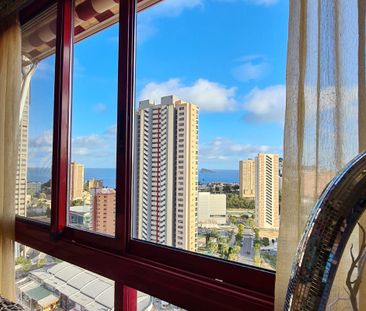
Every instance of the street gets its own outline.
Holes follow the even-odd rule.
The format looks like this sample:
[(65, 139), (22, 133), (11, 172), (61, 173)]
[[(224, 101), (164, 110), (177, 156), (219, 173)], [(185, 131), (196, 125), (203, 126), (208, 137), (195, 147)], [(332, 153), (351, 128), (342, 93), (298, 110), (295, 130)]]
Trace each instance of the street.
[(245, 264), (250, 265), (254, 265), (253, 259), (254, 255), (253, 243), (254, 239), (254, 235), (253, 231), (249, 228), (245, 228), (244, 230), (243, 237), (243, 244), (240, 251), (238, 261)]

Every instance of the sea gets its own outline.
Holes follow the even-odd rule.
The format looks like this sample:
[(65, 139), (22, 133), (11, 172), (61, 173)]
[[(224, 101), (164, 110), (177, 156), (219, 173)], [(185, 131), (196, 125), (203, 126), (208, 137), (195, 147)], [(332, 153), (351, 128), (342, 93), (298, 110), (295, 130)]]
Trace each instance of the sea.
[[(199, 183), (204, 184), (213, 182), (234, 183), (239, 183), (239, 171), (237, 170), (212, 169), (210, 170), (199, 170)], [(116, 170), (111, 168), (85, 168), (84, 174), (84, 179), (87, 180), (94, 178), (103, 180), (104, 187), (108, 187), (115, 188), (116, 180)], [(43, 183), (48, 181), (51, 177), (51, 169), (47, 168), (28, 168), (28, 182), (39, 182)]]

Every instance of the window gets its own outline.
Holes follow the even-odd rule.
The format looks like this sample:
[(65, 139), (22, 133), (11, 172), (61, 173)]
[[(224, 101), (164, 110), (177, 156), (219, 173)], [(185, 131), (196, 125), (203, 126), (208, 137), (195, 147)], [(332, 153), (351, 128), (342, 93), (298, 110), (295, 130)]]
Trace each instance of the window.
[[(160, 10), (162, 6), (147, 8), (157, 1), (146, 0), (138, 1), (137, 8), (133, 0), (119, 1), (81, 1), (59, 0), (57, 8), (50, 6), (50, 1), (44, 1), (23, 10), (21, 16), (23, 31), (28, 27), (33, 28), (37, 21), (44, 21), (52, 8), (57, 16), (56, 29), (49, 41), (53, 43), (39, 61), (46, 61), (48, 56), (54, 54), (54, 72), (49, 81), (55, 80), (53, 94), (48, 99), (53, 110), (49, 109), (48, 121), (53, 150), (47, 149), (53, 160), (48, 162), (51, 204), (47, 223), (18, 217), (16, 223), (16, 238), (18, 242), (114, 281), (114, 308), (133, 311), (139, 298), (134, 288), (160, 300), (154, 307), (179, 306), (187, 310), (193, 305), (197, 308), (214, 310), (239, 308), (244, 305), (251, 310), (267, 310), (273, 308), (274, 273), (241, 265), (233, 264), (218, 257), (203, 256), (187, 251), (185, 231), (187, 220), (194, 223), (197, 216), (197, 199), (186, 197), (186, 186), (195, 192), (199, 189), (196, 178), (199, 162), (196, 158), (189, 163), (195, 167), (186, 179), (181, 177), (172, 180), (160, 173), (161, 169), (171, 161), (172, 154), (161, 148), (168, 135), (171, 141), (179, 137), (194, 140), (199, 140), (195, 122), (191, 122), (192, 132), (188, 133), (184, 128), (178, 133), (168, 132), (178, 124), (173, 121), (179, 116), (196, 119), (200, 112), (188, 110), (185, 102), (177, 105), (177, 109), (168, 104), (173, 98), (166, 98), (163, 107), (155, 109), (152, 102), (141, 99), (138, 104), (143, 110), (133, 124), (133, 118), (137, 111), (134, 102), (136, 84), (136, 94), (141, 94), (139, 86), (139, 74), (135, 82), (134, 72), (135, 58), (135, 35), (137, 31), (137, 74), (139, 70), (139, 46), (142, 33), (146, 35), (151, 27), (146, 28), (138, 21), (138, 30), (135, 29), (136, 10), (147, 9), (137, 14), (143, 18)], [(168, 198), (157, 200), (148, 214), (144, 208), (133, 208), (137, 198), (141, 206), (155, 199), (164, 191), (175, 197), (175, 192), (168, 188), (173, 184), (179, 186), (182, 200), (177, 221), (177, 236), (168, 240), (159, 233), (173, 229), (172, 213), (164, 213)], [(134, 140), (134, 125), (143, 123), (152, 127), (158, 133), (153, 142), (148, 131), (137, 130), (143, 148), (139, 149)], [(153, 152), (158, 154), (155, 161), (135, 163), (133, 158), (136, 153), (142, 159), (151, 142), (155, 144)], [(108, 167), (115, 169), (107, 183), (96, 170), (89, 174), (88, 169), (99, 169)], [(106, 84), (102, 81), (107, 70), (107, 58), (115, 77)], [(92, 188), (107, 189), (90, 196), (88, 210), (87, 197), (83, 194)], [(173, 160), (182, 165), (187, 162), (187, 152), (182, 153)], [(190, 240), (193, 250), (198, 246), (196, 240), (197, 232), (192, 230)], [(90, 228), (93, 223), (103, 227), (110, 218), (112, 222), (108, 229)], [(192, 146), (192, 157), (200, 157), (198, 146)], [(93, 101), (83, 102), (83, 96), (86, 92), (93, 96)], [(132, 164), (141, 174), (141, 180), (132, 180), (135, 174)], [(151, 195), (135, 191), (140, 187), (151, 189)], [(193, 208), (188, 215), (185, 201), (191, 201)], [(82, 179), (74, 190), (72, 180)], [(94, 45), (108, 49), (101, 54)], [(29, 189), (34, 188), (35, 194), (40, 185), (29, 185)], [(147, 175), (147, 182), (156, 179), (155, 185), (143, 182)], [(151, 217), (150, 228), (143, 224)], [(102, 157), (107, 153), (112, 155), (108, 160)], [(89, 53), (87, 58), (83, 52), (83, 48)], [(108, 53), (114, 50), (116, 58)], [(94, 202), (104, 209), (95, 208)], [(93, 167), (93, 163), (102, 164), (98, 167)], [(153, 48), (151, 53), (158, 57)], [(99, 88), (98, 95), (92, 95)], [(155, 171), (150, 170), (153, 163)], [(108, 111), (110, 115), (102, 115)]]
[[(238, 103), (244, 95), (248, 96), (258, 88), (257, 77), (246, 77), (252, 69), (257, 66), (263, 69), (263, 81), (269, 73), (264, 73), (270, 65), (261, 55), (244, 55), (248, 50), (264, 47), (253, 38), (253, 47), (247, 48), (248, 37), (246, 21), (241, 18), (247, 8), (246, 4), (234, 5), (242, 13), (225, 15), (224, 10), (230, 10), (226, 4), (216, 2), (202, 8), (195, 7), (173, 16), (161, 12), (177, 3), (173, 0), (166, 0), (136, 17), (139, 26), (155, 18), (159, 19), (159, 33), (148, 38), (137, 32), (136, 85), (136, 133), (134, 139), (136, 151), (135, 169), (144, 167), (144, 171), (135, 171), (136, 184), (134, 210), (138, 219), (132, 219), (134, 238), (165, 245), (177, 248), (178, 235), (184, 235), (184, 250), (267, 269), (275, 269), (279, 223), (279, 164), (281, 149), (283, 132), (282, 122), (285, 115), (278, 113), (276, 124), (269, 125), (264, 121), (253, 120), (249, 122), (251, 108)], [(170, 155), (159, 169), (159, 179), (149, 173), (148, 164), (151, 159), (162, 158), (160, 154), (151, 152), (140, 143), (145, 136), (161, 139), (160, 152)], [(162, 107), (167, 107), (166, 113), (160, 116), (161, 120), (167, 120), (173, 125), (163, 131), (152, 126), (150, 121), (142, 116), (152, 114)], [(160, 175), (166, 177), (164, 191), (157, 191), (157, 195), (150, 199), (150, 188), (142, 185), (161, 187)], [(241, 161), (253, 163), (246, 179), (239, 175)], [(186, 225), (184, 232), (180, 232), (175, 222), (176, 218), (184, 218)], [(254, 170), (254, 162), (266, 165), (265, 169)], [(172, 43), (169, 52), (162, 49), (164, 42)], [(276, 78), (284, 82), (285, 73), (275, 73)], [(243, 195), (242, 187), (250, 188), (252, 193)], [(184, 213), (178, 215), (180, 204), (184, 204)], [(225, 23), (219, 27), (216, 22), (217, 16)], [(212, 94), (228, 95), (213, 99)], [(260, 25), (253, 21), (255, 30), (260, 29)], [(150, 222), (155, 222), (154, 231), (151, 230)], [(254, 191), (258, 180), (258, 196)], [(157, 215), (153, 220), (150, 216), (152, 212)], [(222, 42), (218, 51), (216, 42)], [(262, 100), (260, 93), (255, 100)], [(175, 111), (169, 115), (168, 109)], [(256, 204), (260, 208), (255, 212)]]
[[(52, 159), (53, 143), (53, 126), (54, 106), (53, 108), (55, 73), (55, 40), (51, 40), (55, 36), (57, 19), (57, 5), (53, 5), (37, 18), (32, 26), (25, 24), (22, 29), (23, 74), (28, 77), (26, 84), (29, 83), (29, 90), (22, 93), (21, 107), (17, 178), (16, 182), (15, 211), (17, 215), (27, 217), (35, 220), (49, 223), (50, 219), (52, 203), (52, 175), (53, 163)], [(40, 35), (45, 28), (49, 30), (44, 34), (47, 39), (47, 44), (39, 45)]]
[(16, 279), (16, 292), (17, 302), (23, 306), (26, 310), (43, 310), (48, 309), (52, 310), (59, 307), (65, 310), (112, 310), (114, 307), (114, 281), (44, 253), (17, 243), (16, 248), (17, 255), (15, 263)]

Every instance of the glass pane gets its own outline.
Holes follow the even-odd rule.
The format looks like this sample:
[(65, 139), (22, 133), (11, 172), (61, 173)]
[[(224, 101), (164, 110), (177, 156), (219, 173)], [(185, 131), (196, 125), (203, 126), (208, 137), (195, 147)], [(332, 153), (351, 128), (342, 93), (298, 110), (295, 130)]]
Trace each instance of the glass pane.
[(16, 260), (15, 264), (16, 280), (16, 295), (17, 303), (21, 304), (27, 311), (50, 310), (91, 310), (89, 311), (104, 310), (106, 311), (114, 309), (114, 281), (84, 269), (20, 244), (16, 244)]
[(69, 225), (77, 228), (110, 235), (114, 235), (115, 230), (116, 146), (117, 92), (118, 50), (118, 23), (105, 29), (105, 23), (117, 16), (118, 12), (118, 3), (97, 1), (93, 4), (99, 5), (97, 14), (86, 10), (84, 1), (76, 1), (75, 8), (75, 32), (73, 86), (71, 136), (71, 157), (69, 183), (70, 202), (69, 207)]
[[(172, 304), (171, 303), (152, 296), (140, 291), (137, 291), (138, 292), (133, 294), (137, 295), (136, 296), (137, 302), (137, 310), (140, 311), (159, 311), (163, 310), (174, 311), (184, 311), (185, 309), (179, 307)], [(133, 291), (137, 290), (130, 288), (129, 289), (129, 290)], [(134, 299), (130, 295), (130, 299)]]
[(17, 175), (16, 184), (15, 208), (17, 215), (29, 217), (41, 221), (50, 222), (51, 196), (51, 181), (53, 138), (54, 83), (55, 77), (55, 57), (54, 53), (56, 29), (56, 7), (53, 6), (30, 22), (22, 26), (22, 61), (23, 59), (20, 122)]
[(177, 2), (173, 0), (166, 0), (138, 14), (137, 22), (137, 57), (134, 180), (133, 233), (135, 238), (269, 269), (275, 269), (279, 221), (283, 128), (285, 100), (285, 73), (287, 38), (288, 2), (274, 2), (269, 6), (253, 1)]

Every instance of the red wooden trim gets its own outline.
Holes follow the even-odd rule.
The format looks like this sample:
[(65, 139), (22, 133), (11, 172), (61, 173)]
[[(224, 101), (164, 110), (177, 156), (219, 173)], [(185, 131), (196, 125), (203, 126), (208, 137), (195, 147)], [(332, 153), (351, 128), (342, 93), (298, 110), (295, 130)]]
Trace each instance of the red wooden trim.
[(131, 220), (132, 192), (132, 180), (133, 175), (132, 168), (133, 140), (134, 95), (135, 63), (135, 41), (136, 7), (136, 1), (132, 0), (120, 1), (119, 30), (119, 58), (118, 81), (118, 100), (117, 123), (117, 144), (116, 183), (117, 187), (116, 198), (116, 239), (120, 241), (123, 253), (125, 252), (128, 241), (131, 236)]
[(124, 287), (123, 282), (119, 281), (115, 281), (114, 288), (114, 307), (116, 311), (120, 310), (123, 311), (127, 310), (125, 306), (126, 297), (124, 295)]
[(134, 289), (127, 286), (123, 286), (122, 290), (123, 292), (123, 301), (124, 299), (123, 310), (126, 311), (137, 311), (137, 290)]
[(131, 240), (129, 244), (129, 254), (135, 258), (139, 258), (139, 260), (150, 262), (157, 262), (169, 266), (216, 280), (218, 280), (267, 295), (274, 296), (275, 280), (275, 272), (262, 269), (216, 258), (175, 248), (168, 247), (140, 240)]
[[(88, 246), (84, 246), (64, 238), (57, 241), (50, 241), (47, 226), (37, 226), (17, 217), (15, 229), (16, 241), (38, 250), (89, 270), (116, 281), (121, 282), (125, 285), (144, 292), (190, 310), (273, 310), (274, 297), (235, 286), (185, 271), (163, 266), (153, 262), (148, 263), (141, 260), (124, 256), (101, 251)], [(249, 278), (245, 273), (237, 278)], [(249, 281), (255, 282), (254, 278)]]
[(114, 253), (120, 251), (120, 246), (116, 242), (115, 236), (110, 236), (105, 234), (93, 232), (85, 230), (81, 230), (76, 228), (66, 226), (64, 229), (62, 234), (66, 239), (75, 241), (80, 244), (87, 245), (100, 250)]
[(68, 199), (68, 167), (69, 145), (69, 129), (71, 93), (70, 90), (72, 53), (73, 49), (72, 43), (73, 29), (73, 0), (62, 0), (58, 2), (57, 15), (57, 29), (56, 52), (55, 84), (54, 103), (54, 121), (53, 144), (52, 179), (52, 187), (51, 234), (56, 238), (62, 231), (66, 225), (66, 211)]

